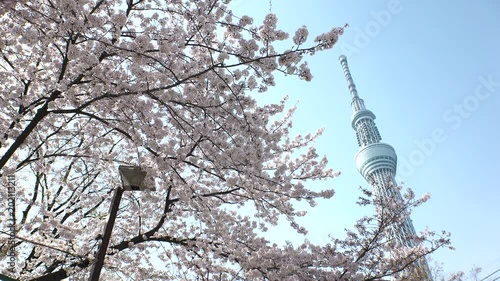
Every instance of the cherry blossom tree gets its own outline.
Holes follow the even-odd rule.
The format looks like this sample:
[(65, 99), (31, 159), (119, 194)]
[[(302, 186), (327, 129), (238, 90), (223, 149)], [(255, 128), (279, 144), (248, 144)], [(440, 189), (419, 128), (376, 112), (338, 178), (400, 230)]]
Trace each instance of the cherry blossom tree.
[[(400, 277), (416, 261), (449, 243), (447, 234), (428, 231), (419, 234), (415, 248), (396, 249), (386, 234), (391, 225), (400, 222), (428, 197), (416, 199), (411, 192), (400, 202), (375, 202), (368, 193), (359, 203), (386, 206), (394, 211), (359, 220), (344, 240), (332, 238), (328, 245), (316, 245), (306, 241), (301, 245), (278, 246), (265, 239), (265, 230), (276, 225), (280, 217), (287, 219), (295, 231), (305, 234), (307, 230), (296, 221), (306, 213), (293, 203), (302, 200), (314, 206), (318, 199), (332, 197), (333, 189), (313, 190), (307, 187), (307, 181), (328, 179), (338, 176), (315, 151), (314, 140), (322, 133), (290, 136), (294, 107), (288, 110), (285, 103), (262, 105), (255, 101), (254, 94), (275, 85), (274, 76), (281, 73), (308, 81), (313, 77), (303, 56), (333, 48), (344, 28), (335, 28), (308, 41), (307, 28), (299, 28), (292, 37), (277, 27), (277, 16), (269, 13), (261, 24), (254, 23), (251, 17), (234, 15), (227, 0), (172, 1), (152, 0), (22, 0), (0, 2), (0, 163), (2, 187), (8, 175), (15, 175), (17, 182), (16, 200), (18, 209), (16, 247), (19, 258), (17, 271), (10, 275), (23, 280), (60, 280), (67, 277), (85, 281), (96, 258), (108, 213), (112, 192), (122, 186), (118, 172), (118, 165), (136, 165), (147, 171), (148, 185), (155, 185), (156, 191), (126, 192), (121, 202), (102, 274), (102, 280), (318, 280), (377, 280), (390, 276)], [(1, 229), (6, 229), (2, 218)]]
[(482, 271), (481, 267), (474, 266), (469, 270), (467, 274), (465, 272), (461, 271), (445, 274), (443, 271), (443, 264), (435, 261), (431, 268), (432, 273), (435, 281), (441, 281), (494, 281), (494, 279), (486, 277), (480, 279), (479, 275)]

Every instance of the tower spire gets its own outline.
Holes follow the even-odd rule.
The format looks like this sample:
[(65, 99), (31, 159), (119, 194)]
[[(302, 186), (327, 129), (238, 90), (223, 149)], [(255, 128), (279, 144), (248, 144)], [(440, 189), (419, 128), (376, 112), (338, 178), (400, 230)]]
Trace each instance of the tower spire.
[[(364, 102), (359, 96), (357, 91), (348, 66), (346, 56), (342, 55), (339, 60), (345, 75), (352, 100), (351, 104), (353, 112), (351, 119), (351, 126), (356, 131), (356, 135), (360, 149), (358, 151), (355, 156), (355, 161), (357, 169), (372, 187), (376, 198), (383, 199), (395, 199), (402, 202), (401, 192), (394, 188), (397, 184), (395, 179), (397, 162), (397, 156), (393, 147), (388, 144), (380, 142), (382, 138), (374, 121), (376, 117), (371, 110), (366, 109)], [(415, 246), (413, 238), (417, 236), (411, 221), (408, 217), (401, 224), (393, 226), (390, 230), (391, 238), (401, 247), (411, 247)], [(420, 280), (432, 280), (432, 276), (425, 260), (420, 260), (415, 262), (415, 267), (420, 273)], [(378, 212), (381, 206), (377, 206)]]
[(348, 85), (350, 92), (352, 98), (358, 97), (358, 94), (353, 80), (348, 67), (346, 55), (341, 55), (339, 59), (343, 69)]
[[(343, 69), (348, 85), (352, 100), (351, 104), (353, 112), (351, 120), (351, 124), (356, 133), (358, 144), (361, 147), (380, 142), (381, 138), (379, 131), (375, 124), (374, 120), (376, 117), (371, 111), (366, 109), (363, 99), (360, 98), (358, 94), (347, 63), (347, 59), (343, 54), (339, 59)], [(394, 167), (396, 163), (395, 161)]]
[(347, 59), (346, 56), (342, 55), (339, 59), (343, 69), (348, 85), (348, 86), (352, 100), (352, 101), (351, 105), (353, 109), (353, 113), (357, 111), (366, 110), (363, 100), (359, 98), (356, 87), (353, 80), (347, 63)]

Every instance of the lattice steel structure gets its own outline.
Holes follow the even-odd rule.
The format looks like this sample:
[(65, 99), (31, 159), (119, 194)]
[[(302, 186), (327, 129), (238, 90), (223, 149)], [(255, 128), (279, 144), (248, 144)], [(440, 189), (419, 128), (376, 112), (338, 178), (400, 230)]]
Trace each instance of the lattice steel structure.
[[(353, 112), (351, 120), (352, 127), (356, 132), (357, 141), (360, 148), (355, 157), (356, 168), (372, 187), (376, 198), (395, 198), (395, 200), (402, 200), (400, 192), (393, 188), (397, 186), (395, 178), (397, 162), (397, 156), (393, 147), (388, 144), (381, 142), (381, 136), (374, 121), (375, 117), (374, 113), (366, 108), (363, 100), (359, 97), (347, 63), (347, 57), (342, 55), (339, 59), (345, 75), (352, 100), (352, 108)], [(416, 235), (411, 219), (407, 218), (401, 224), (393, 226), (390, 231), (390, 240), (394, 239), (397, 246), (413, 247), (415, 244), (413, 239)], [(432, 276), (425, 260), (420, 260), (414, 263), (415, 267), (412, 271), (419, 270), (420, 280), (432, 280)], [(376, 209), (380, 213), (380, 206)]]

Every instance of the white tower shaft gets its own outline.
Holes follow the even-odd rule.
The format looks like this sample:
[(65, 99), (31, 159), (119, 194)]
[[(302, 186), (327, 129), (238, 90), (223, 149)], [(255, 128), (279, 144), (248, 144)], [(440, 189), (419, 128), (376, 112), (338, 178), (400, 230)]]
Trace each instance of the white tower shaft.
[[(363, 100), (359, 97), (347, 63), (347, 59), (343, 54), (339, 59), (345, 75), (352, 100), (351, 104), (353, 111), (351, 122), (352, 128), (356, 131), (356, 135), (360, 148), (355, 157), (357, 169), (372, 187), (376, 198), (391, 199), (402, 201), (401, 193), (393, 187), (397, 186), (395, 178), (397, 162), (397, 156), (392, 146), (381, 142), (381, 137), (377, 127), (374, 121), (376, 117), (371, 111), (366, 109)], [(393, 225), (390, 230), (390, 239), (395, 241), (399, 247), (415, 247), (414, 238), (417, 236), (410, 218), (406, 218), (403, 222), (398, 225)], [(416, 267), (423, 271), (427, 281), (432, 279), (431, 273), (425, 260), (415, 262)], [(381, 207), (377, 205), (377, 211), (381, 213)]]

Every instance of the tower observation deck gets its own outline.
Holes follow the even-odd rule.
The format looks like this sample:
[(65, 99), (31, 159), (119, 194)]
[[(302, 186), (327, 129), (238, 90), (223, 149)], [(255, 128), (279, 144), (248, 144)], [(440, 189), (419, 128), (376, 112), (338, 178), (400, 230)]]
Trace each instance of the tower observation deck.
[[(397, 186), (395, 178), (397, 163), (397, 156), (393, 147), (388, 144), (381, 142), (381, 136), (374, 121), (376, 117), (372, 111), (366, 109), (363, 99), (360, 98), (348, 67), (346, 56), (342, 55), (339, 60), (345, 75), (352, 100), (351, 104), (352, 108), (351, 126), (356, 132), (357, 143), (360, 148), (355, 156), (355, 163), (358, 170), (365, 179), (371, 185), (376, 198), (403, 200), (399, 191), (393, 187)], [(397, 246), (404, 247), (415, 247), (414, 238), (416, 235), (411, 219), (407, 218), (401, 223), (397, 225), (393, 225), (390, 230), (390, 239), (395, 241)], [(418, 270), (420, 280), (432, 280), (430, 270), (425, 260), (417, 260), (414, 265), (414, 270)], [(380, 210), (380, 206), (376, 206), (378, 213)]]

